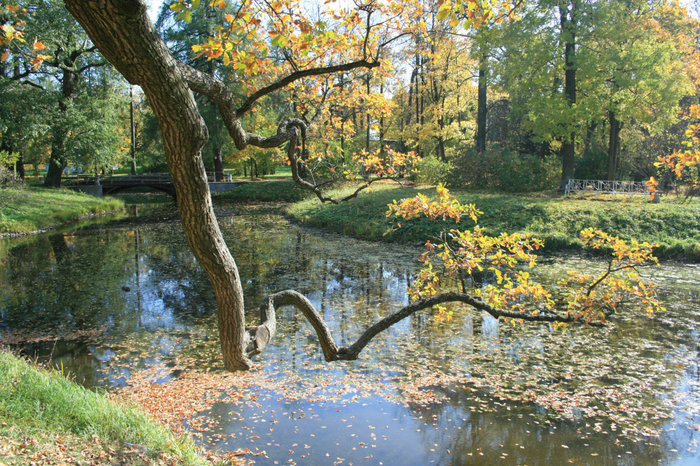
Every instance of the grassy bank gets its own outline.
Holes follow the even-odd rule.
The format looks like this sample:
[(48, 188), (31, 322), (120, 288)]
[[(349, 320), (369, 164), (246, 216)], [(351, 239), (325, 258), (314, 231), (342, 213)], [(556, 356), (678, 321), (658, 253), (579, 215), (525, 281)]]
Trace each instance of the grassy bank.
[[(673, 197), (667, 197), (659, 204), (653, 204), (640, 197), (632, 199), (601, 200), (566, 198), (559, 196), (508, 195), (460, 192), (453, 191), (460, 201), (474, 203), (483, 212), (478, 223), (490, 234), (495, 235), (504, 232), (529, 232), (545, 241), (545, 249), (551, 251), (581, 248), (578, 235), (583, 228), (591, 227), (600, 229), (628, 240), (646, 241), (659, 244), (656, 253), (661, 257), (700, 262), (700, 202), (693, 200), (684, 204)], [(306, 225), (332, 230), (364, 239), (392, 241), (407, 243), (422, 243), (428, 237), (436, 233), (436, 226), (426, 221), (403, 222), (404, 228), (387, 233), (392, 223), (385, 216), (388, 202), (414, 196), (419, 192), (434, 196), (433, 188), (400, 188), (395, 185), (381, 185), (357, 199), (340, 205), (322, 204), (311, 198), (287, 207), (288, 214)], [(460, 228), (471, 228), (474, 224), (469, 220), (461, 223)]]
[(316, 198), (314, 194), (307, 190), (301, 188), (293, 180), (273, 180), (269, 181), (245, 182), (231, 191), (220, 193), (215, 193), (213, 196), (215, 200), (252, 201), (275, 202), (297, 202), (305, 199)]
[(123, 209), (124, 205), (123, 201), (113, 198), (100, 198), (64, 189), (50, 189), (39, 187), (2, 187), (0, 191), (0, 234), (16, 234), (27, 233), (47, 228), (95, 214)]
[(4, 351), (0, 351), (0, 464), (41, 464), (45, 462), (87, 464), (206, 464), (189, 439), (184, 437), (176, 437), (164, 427), (147, 417), (141, 409), (122, 406), (101, 395), (86, 389), (70, 381), (58, 373), (38, 368)]

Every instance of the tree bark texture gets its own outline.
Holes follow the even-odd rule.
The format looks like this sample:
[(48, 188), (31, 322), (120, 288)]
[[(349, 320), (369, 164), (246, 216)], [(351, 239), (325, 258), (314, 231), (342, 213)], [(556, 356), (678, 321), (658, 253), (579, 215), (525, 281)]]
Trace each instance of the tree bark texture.
[(608, 111), (609, 127), (608, 160), (607, 175), (607, 180), (615, 180), (618, 168), (619, 168), (620, 140), (620, 133), (622, 128), (622, 124), (618, 119), (614, 110)]
[(141, 85), (159, 122), (163, 135), (169, 169), (177, 193), (178, 207), (185, 235), (195, 256), (208, 275), (216, 295), (220, 336), (225, 367), (230, 370), (248, 369), (252, 365), (244, 352), (247, 340), (244, 324), (243, 294), (236, 264), (225, 243), (213, 211), (201, 150), (208, 137), (207, 129), (195, 103), (194, 97), (176, 62), (148, 19), (145, 4), (131, 0), (66, 0), (67, 7), (80, 23), (103, 54), (131, 84)]

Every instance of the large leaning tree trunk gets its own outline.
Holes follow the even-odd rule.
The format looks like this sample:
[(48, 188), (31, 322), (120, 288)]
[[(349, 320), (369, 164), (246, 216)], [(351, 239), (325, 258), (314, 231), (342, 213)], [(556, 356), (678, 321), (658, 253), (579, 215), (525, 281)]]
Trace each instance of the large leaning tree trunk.
[(104, 55), (130, 83), (141, 86), (160, 124), (166, 151), (168, 166), (176, 189), (179, 212), (186, 237), (195, 256), (207, 273), (213, 285), (217, 301), (220, 333), (225, 365), (228, 370), (248, 369), (252, 364), (244, 352), (246, 341), (242, 287), (235, 262), (224, 241), (213, 211), (201, 150), (208, 138), (207, 129), (195, 103), (194, 97), (176, 62), (148, 19), (145, 6), (141, 1), (125, 0), (67, 0), (66, 5)]
[(202, 149), (208, 138), (207, 128), (196, 106), (193, 91), (205, 95), (216, 103), (224, 123), (237, 148), (241, 151), (250, 145), (269, 149), (288, 143), (287, 154), (295, 181), (316, 194), (321, 201), (338, 203), (353, 198), (371, 182), (365, 183), (343, 199), (333, 199), (325, 196), (318, 185), (303, 178), (297, 168), (297, 143), (301, 140), (303, 154), (306, 124), (293, 118), (282, 122), (273, 136), (265, 137), (244, 131), (239, 117), (249, 111), (256, 100), (304, 77), (379, 66), (374, 56), (339, 65), (297, 70), (276, 82), (253, 93), (236, 108), (232, 93), (225, 85), (210, 75), (198, 71), (175, 60), (147, 17), (145, 4), (139, 0), (66, 0), (67, 6), (105, 57), (120, 71), (129, 82), (142, 87), (157, 118), (162, 131), (169, 168), (177, 194), (178, 207), (184, 232), (195, 257), (208, 274), (216, 296), (219, 329), (225, 367), (229, 370), (245, 370), (251, 367), (250, 356), (260, 353), (276, 333), (276, 308), (292, 304), (301, 311), (316, 330), (326, 361), (355, 359), (372, 338), (390, 326), (416, 312), (446, 302), (461, 302), (489, 313), (495, 317), (510, 317), (543, 322), (572, 322), (576, 319), (567, 315), (545, 314), (533, 315), (495, 309), (482, 301), (464, 293), (446, 293), (416, 301), (379, 321), (364, 332), (354, 344), (343, 348), (336, 344), (321, 316), (305, 297), (292, 290), (281, 291), (266, 297), (260, 307), (261, 324), (249, 329), (245, 328), (243, 291), (236, 264), (225, 243), (214, 213), (202, 158)]

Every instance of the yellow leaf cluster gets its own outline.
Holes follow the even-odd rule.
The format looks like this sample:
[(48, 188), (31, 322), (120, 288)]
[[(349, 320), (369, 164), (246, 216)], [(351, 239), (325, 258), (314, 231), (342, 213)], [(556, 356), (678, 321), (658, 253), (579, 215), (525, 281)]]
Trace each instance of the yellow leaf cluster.
[[(688, 125), (685, 134), (687, 139), (684, 143), (686, 149), (677, 151), (669, 155), (659, 157), (654, 166), (668, 170), (678, 180), (685, 180), (690, 186), (691, 190), (700, 187), (700, 124), (694, 123)], [(692, 105), (689, 109), (687, 119), (696, 121), (700, 119), (700, 105)], [(653, 176), (646, 183), (652, 193), (658, 189), (658, 182)]]
[(13, 41), (20, 42), (24, 42), (24, 34), (23, 30), (26, 23), (24, 19), (27, 13), (27, 10), (15, 5), (8, 4), (0, 6), (0, 50), (2, 50), (0, 57), (0, 61), (6, 61), (9, 56), (9, 46)]
[[(654, 245), (644, 242), (626, 241), (596, 229), (584, 229), (580, 234), (580, 239), (588, 248), (605, 252), (608, 258), (605, 269), (601, 273), (592, 275), (571, 271), (550, 290), (533, 280), (529, 270), (537, 264), (536, 251), (542, 247), (542, 242), (528, 235), (516, 233), (490, 236), (477, 226), (470, 230), (451, 229), (440, 234), (438, 244), (428, 241), (419, 259), (424, 265), (407, 291), (411, 299), (415, 300), (434, 295), (441, 289), (457, 279), (464, 291), (469, 284), (473, 287), (473, 294), (497, 309), (520, 313), (524, 316), (559, 313), (564, 318), (570, 317), (580, 322), (605, 322), (607, 318), (620, 310), (622, 303), (633, 301), (639, 303), (648, 314), (664, 310), (652, 284), (642, 280), (638, 270), (639, 266), (659, 263), (652, 253)], [(432, 200), (422, 194), (390, 204), (387, 215), (407, 219), (426, 218), (433, 221), (452, 219), (458, 222), (464, 214), (475, 219), (478, 212), (473, 205), (463, 205), (440, 185), (436, 199)], [(436, 319), (446, 319), (446, 310), (437, 310)]]
[(396, 178), (403, 177), (411, 173), (415, 169), (415, 165), (418, 158), (417, 154), (413, 152), (404, 153), (390, 149), (378, 149), (370, 153), (364, 150), (353, 156), (353, 161), (360, 166), (362, 173), (365, 177), (387, 177)]
[(477, 210), (474, 204), (461, 204), (446, 188), (440, 184), (436, 187), (437, 199), (431, 200), (423, 194), (419, 194), (413, 198), (403, 199), (400, 202), (394, 201), (388, 205), (387, 217), (395, 216), (405, 219), (413, 219), (424, 217), (432, 221), (452, 219), (457, 223), (461, 222), (462, 217), (467, 216), (476, 222), (481, 212)]

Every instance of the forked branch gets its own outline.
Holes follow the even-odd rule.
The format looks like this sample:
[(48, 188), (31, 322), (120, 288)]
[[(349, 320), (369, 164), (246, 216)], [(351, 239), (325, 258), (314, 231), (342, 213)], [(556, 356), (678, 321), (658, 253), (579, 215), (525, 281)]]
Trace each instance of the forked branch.
[(276, 332), (276, 311), (281, 306), (292, 305), (301, 311), (316, 331), (326, 361), (345, 360), (355, 360), (371, 340), (380, 333), (409, 316), (421, 310), (449, 302), (459, 302), (485, 312), (496, 318), (511, 318), (534, 322), (584, 323), (594, 326), (604, 325), (597, 322), (587, 322), (582, 319), (566, 314), (543, 313), (533, 314), (496, 309), (485, 302), (466, 293), (448, 292), (415, 301), (375, 323), (364, 331), (354, 344), (347, 346), (338, 346), (322, 317), (309, 300), (301, 294), (293, 290), (285, 290), (268, 296), (260, 306), (261, 325), (248, 328), (249, 340), (246, 350), (248, 357), (261, 353), (274, 337)]
[(326, 74), (358, 68), (372, 68), (378, 66), (380, 62), (361, 60), (340, 65), (304, 70), (294, 73), (279, 81), (255, 93), (237, 110), (234, 106), (234, 96), (230, 89), (219, 80), (188, 65), (182, 63), (178, 64), (179, 69), (191, 89), (195, 92), (205, 95), (215, 102), (229, 133), (238, 149), (242, 150), (250, 145), (263, 148), (273, 148), (288, 143), (287, 157), (291, 166), (293, 180), (303, 188), (311, 191), (323, 202), (338, 204), (352, 199), (375, 182), (382, 180), (392, 180), (400, 182), (399, 177), (385, 176), (366, 181), (349, 194), (341, 198), (334, 198), (325, 194), (321, 188), (321, 184), (304, 179), (299, 172), (298, 167), (297, 149), (300, 141), (305, 145), (307, 125), (304, 121), (295, 118), (283, 121), (278, 127), (276, 134), (267, 137), (248, 132), (243, 128), (239, 118), (241, 114), (245, 113), (258, 98), (277, 90), (302, 77)]

